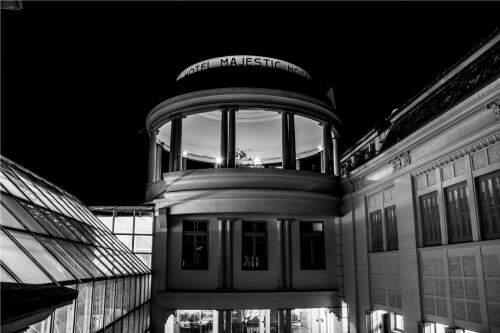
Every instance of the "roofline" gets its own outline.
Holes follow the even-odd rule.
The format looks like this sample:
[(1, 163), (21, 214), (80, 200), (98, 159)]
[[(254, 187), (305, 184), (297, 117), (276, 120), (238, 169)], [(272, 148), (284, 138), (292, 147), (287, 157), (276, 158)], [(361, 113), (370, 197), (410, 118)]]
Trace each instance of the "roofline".
[(494, 37), (484, 42), (482, 40), (474, 52), (473, 50), (471, 55), (467, 54), (464, 58), (453, 65), (439, 76), (433, 82), (412, 98), (404, 105), (402, 110), (397, 112), (395, 115), (388, 117), (392, 122), (396, 121), (411, 110), (410, 109), (423, 100), (457, 74), (468, 65), (478, 58), (498, 42), (500, 41), (500, 32), (496, 31)]

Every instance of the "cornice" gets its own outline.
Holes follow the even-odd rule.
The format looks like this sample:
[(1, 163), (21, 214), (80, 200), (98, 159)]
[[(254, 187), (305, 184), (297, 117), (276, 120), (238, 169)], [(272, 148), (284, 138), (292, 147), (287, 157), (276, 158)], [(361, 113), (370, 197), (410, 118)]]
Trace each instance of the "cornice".
[(500, 141), (500, 132), (497, 132), (478, 141), (468, 145), (458, 150), (453, 153), (441, 158), (436, 161), (431, 163), (412, 172), (412, 176), (417, 176), (425, 173), (432, 170), (459, 159), (467, 155), (492, 145)]

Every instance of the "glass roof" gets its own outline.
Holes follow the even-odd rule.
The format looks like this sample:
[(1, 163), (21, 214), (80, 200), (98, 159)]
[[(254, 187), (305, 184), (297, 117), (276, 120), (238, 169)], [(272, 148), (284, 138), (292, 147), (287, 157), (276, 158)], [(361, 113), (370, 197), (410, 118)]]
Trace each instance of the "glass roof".
[(0, 211), (1, 217), (0, 236), (1, 240), (0, 263), (1, 282), (13, 282), (42, 284), (49, 283), (73, 284), (77, 281), (83, 282), (89, 280), (111, 279), (125, 276), (150, 274), (150, 269), (109, 231), (107, 227), (97, 218), (77, 199), (65, 191), (5, 158), (0, 156)]

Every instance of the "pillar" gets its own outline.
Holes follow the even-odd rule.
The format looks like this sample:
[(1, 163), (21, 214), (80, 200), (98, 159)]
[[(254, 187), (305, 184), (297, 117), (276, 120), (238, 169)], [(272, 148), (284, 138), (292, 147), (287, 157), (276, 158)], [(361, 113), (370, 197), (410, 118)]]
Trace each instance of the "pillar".
[(235, 118), (236, 108), (231, 108), (228, 113), (228, 136), (227, 159), (227, 167), (229, 168), (233, 168), (236, 166), (235, 163), (235, 156), (236, 152), (235, 141)]
[(329, 175), (333, 174), (333, 170), (332, 149), (332, 143), (331, 126), (327, 123), (323, 124), (323, 144), (324, 166), (324, 173)]
[(288, 133), (289, 141), (290, 169), (296, 169), (296, 156), (295, 135), (294, 114), (292, 113), (288, 113)]
[(148, 166), (148, 183), (153, 183), (155, 180), (157, 151), (156, 142), (157, 138), (158, 130), (151, 130), (150, 133), (149, 157)]
[(175, 119), (174, 119), (170, 121), (172, 122), (171, 123), (170, 142), (169, 161), (168, 171), (171, 172), (175, 171), (174, 168), (174, 162), (176, 151), (175, 153), (176, 145), (176, 140), (177, 124)]
[(182, 146), (182, 118), (180, 117), (176, 119), (175, 120), (175, 125), (176, 129), (175, 134), (175, 142), (174, 140), (175, 148), (175, 152), (173, 162), (174, 171), (180, 171), (182, 166), (182, 150), (181, 152)]
[(333, 141), (333, 157), (334, 171), (334, 175), (336, 176), (340, 176), (340, 166), (339, 147), (339, 142), (338, 138), (334, 138)]
[(224, 109), (220, 112), (222, 112), (221, 117), (221, 132), (220, 147), (221, 167), (223, 168), (227, 167), (228, 137), (228, 109)]
[(161, 180), (162, 178), (162, 162), (163, 148), (161, 144), (157, 144), (156, 151), (156, 160), (155, 177), (155, 181)]
[(283, 169), (289, 169), (290, 167), (290, 152), (289, 147), (290, 149), (289, 138), (289, 133), (288, 116), (286, 112), (281, 112), (282, 118), (282, 161)]
[(230, 289), (234, 286), (232, 284), (233, 276), (232, 277), (233, 270), (233, 259), (232, 255), (233, 251), (232, 226), (233, 221), (229, 220), (225, 220), (225, 247), (226, 245), (225, 254), (226, 254), (225, 259), (225, 271), (226, 275), (225, 280), (225, 288)]
[(291, 309), (277, 309), (278, 319), (278, 333), (291, 333)]
[(300, 170), (300, 165), (301, 165), (300, 161), (301, 162), (300, 158), (297, 158), (296, 161), (296, 170)]

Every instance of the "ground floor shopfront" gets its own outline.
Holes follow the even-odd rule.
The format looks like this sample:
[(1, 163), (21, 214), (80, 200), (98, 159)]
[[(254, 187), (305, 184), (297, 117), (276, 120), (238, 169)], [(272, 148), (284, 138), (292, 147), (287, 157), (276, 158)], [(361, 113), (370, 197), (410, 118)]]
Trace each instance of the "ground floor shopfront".
[(328, 333), (341, 332), (342, 324), (336, 312), (328, 308), (310, 308), (308, 309), (249, 309), (227, 310), (177, 310), (168, 317), (165, 327), (165, 333), (215, 333), (219, 332), (234, 333)]

